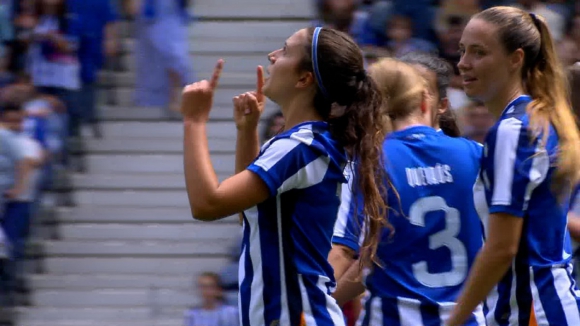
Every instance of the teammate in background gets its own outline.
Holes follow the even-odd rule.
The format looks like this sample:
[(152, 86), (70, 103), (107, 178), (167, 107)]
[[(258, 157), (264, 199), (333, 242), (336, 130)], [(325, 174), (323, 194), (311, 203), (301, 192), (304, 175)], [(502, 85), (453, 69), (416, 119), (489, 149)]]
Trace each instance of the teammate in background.
[(579, 180), (580, 152), (580, 137), (568, 100), (565, 76), (554, 49), (553, 41), (543, 18), (512, 7), (492, 7), (473, 16), (464, 30), (460, 43), (461, 59), (458, 65), (467, 96), (483, 102), (498, 119), (486, 137), (481, 174), (490, 215), (486, 227), (486, 243), (476, 260), (461, 296), (447, 325), (462, 325), (481, 302), (487, 299), (487, 325), (580, 325), (578, 293), (571, 275), (572, 270), (570, 238), (566, 227), (570, 190)]
[[(398, 59), (409, 64), (415, 68), (428, 83), (428, 89), (432, 98), (430, 112), (432, 113), (431, 124), (434, 129), (452, 137), (460, 137), (460, 132), (455, 119), (455, 116), (449, 107), (449, 102), (447, 98), (447, 91), (453, 71), (451, 66), (444, 60), (431, 54), (416, 52), (411, 52)], [(355, 259), (356, 253), (352, 251), (349, 246), (342, 243), (347, 225), (347, 220), (344, 218), (339, 218), (335, 227), (333, 242), (333, 247), (329, 255), (329, 261), (334, 269), (334, 275), (338, 281)], [(345, 218), (349, 209), (349, 203), (350, 193), (342, 191), (346, 197), (342, 199), (341, 206), (339, 213)], [(350, 176), (352, 173), (347, 165), (346, 176)]]
[[(344, 33), (325, 28), (311, 28), (298, 31), (287, 39), (283, 47), (269, 54), (269, 77), (264, 82), (259, 66), (257, 89), (234, 98), (234, 113), (237, 129), (236, 168), (237, 174), (219, 184), (210, 160), (206, 132), (206, 124), (212, 104), (213, 96), (224, 62), (219, 61), (211, 81), (202, 81), (186, 87), (183, 94), (182, 111), (184, 118), (184, 160), (186, 184), (192, 215), (197, 219), (210, 221), (243, 211), (243, 239), (240, 263), (240, 325), (344, 325), (341, 310), (330, 295), (335, 285), (332, 268), (327, 261), (334, 226), (340, 201), (339, 194), (345, 179), (343, 173), (347, 158), (356, 157), (359, 163), (357, 171), (367, 225), (371, 226), (366, 239), (366, 259), (370, 259), (378, 241), (379, 231), (386, 222), (383, 218), (387, 208), (384, 200), (382, 159), (383, 155), (381, 146), (385, 133), (382, 97), (374, 82), (365, 73), (361, 51), (353, 40)], [(260, 147), (257, 127), (266, 96), (280, 106), (285, 119), (285, 130)]]
[[(395, 191), (388, 193), (389, 221), (395, 230), (384, 229), (377, 252), (379, 264), (365, 271), (365, 285), (370, 294), (364, 305), (364, 313), (359, 320), (361, 326), (374, 325), (439, 325), (448, 318), (474, 260), (483, 243), (483, 231), (473, 195), (477, 182), (482, 146), (472, 141), (447, 136), (432, 128), (434, 103), (438, 98), (431, 95), (430, 84), (417, 69), (408, 64), (392, 59), (384, 59), (370, 67), (370, 74), (383, 92), (383, 96), (389, 99), (388, 114), (392, 121), (394, 130), (383, 143), (386, 173)], [(346, 219), (348, 226), (344, 235), (335, 235), (334, 242), (343, 244), (354, 252), (358, 252), (361, 226), (365, 228), (357, 203), (346, 196), (342, 197), (351, 204), (346, 215), (339, 215), (339, 219)], [(354, 263), (340, 280), (335, 296), (340, 304), (361, 294), (365, 289), (359, 276), (359, 265)], [(472, 315), (466, 325), (485, 325), (483, 311), (479, 310)]]

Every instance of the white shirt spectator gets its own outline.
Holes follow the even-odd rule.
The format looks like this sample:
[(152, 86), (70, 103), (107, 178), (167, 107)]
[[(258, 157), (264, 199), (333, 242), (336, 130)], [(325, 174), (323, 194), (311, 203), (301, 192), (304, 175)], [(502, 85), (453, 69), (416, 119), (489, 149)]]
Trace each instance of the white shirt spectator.
[[(23, 150), (24, 158), (33, 160), (38, 161), (42, 159), (42, 149), (39, 143), (35, 140), (24, 134), (19, 134), (18, 140), (21, 144)], [(31, 171), (27, 181), (26, 190), (20, 195), (19, 195), (16, 201), (26, 202), (30, 202), (34, 200), (36, 192), (38, 189), (40, 177), (41, 172), (40, 167), (36, 167)]]

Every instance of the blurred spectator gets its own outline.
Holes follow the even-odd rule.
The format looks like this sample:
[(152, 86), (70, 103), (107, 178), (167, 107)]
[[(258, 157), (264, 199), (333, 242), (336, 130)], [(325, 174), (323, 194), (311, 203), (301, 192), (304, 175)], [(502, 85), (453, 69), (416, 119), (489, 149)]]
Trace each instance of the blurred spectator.
[(140, 1), (132, 0), (132, 14), (136, 16), (136, 32), (137, 42), (135, 51), (136, 61), (136, 85), (135, 102), (141, 106), (158, 106), (164, 108), (170, 117), (175, 116), (179, 109), (179, 101), (182, 89), (185, 84), (193, 79), (193, 74), (189, 52), (188, 24), (189, 20), (188, 7), (190, 2), (186, 0), (144, 0)]
[(569, 22), (567, 25), (566, 32), (562, 40), (558, 45), (558, 53), (563, 65), (567, 67), (577, 62), (580, 62), (580, 14), (576, 14)]
[(480, 143), (484, 143), (488, 130), (492, 127), (495, 122), (495, 118), (493, 116), (483, 104), (478, 102), (472, 102), (463, 109), (463, 137), (476, 141)]
[(527, 11), (543, 17), (545, 19), (551, 34), (555, 42), (559, 42), (563, 37), (566, 23), (566, 19), (563, 15), (558, 12), (551, 9), (546, 4), (539, 0), (517, 0), (513, 6)]
[[(66, 107), (66, 116), (61, 117), (65, 119), (62, 123), (67, 126), (67, 137), (79, 137), (82, 118), (81, 109), (78, 103), (78, 92), (81, 86), (80, 69), (77, 53), (80, 36), (80, 25), (78, 19), (72, 15), (68, 14), (64, 0), (42, 0), (36, 3), (36, 12), (38, 22), (33, 32), (29, 54), (30, 64), (30, 73), (33, 85), (37, 87), (39, 92), (55, 96), (64, 102)], [(65, 142), (66, 136), (61, 141)]]
[(217, 274), (210, 272), (205, 272), (198, 277), (197, 282), (197, 288), (200, 292), (202, 302), (200, 307), (192, 308), (185, 312), (185, 326), (235, 326), (239, 325), (239, 318), (238, 311), (236, 307), (224, 305), (223, 300), (223, 292), (220, 279)]
[(25, 70), (26, 55), (33, 30), (37, 22), (37, 18), (35, 14), (35, 0), (21, 0), (19, 1), (13, 1), (12, 15), (14, 31), (14, 37), (9, 47), (8, 67), (11, 72), (15, 73), (19, 73)]
[(285, 121), (281, 111), (276, 111), (267, 118), (262, 129), (261, 136), (261, 140), (263, 144), (279, 133), (283, 130)]
[(70, 12), (76, 14), (80, 22), (80, 36), (78, 52), (80, 64), (80, 75), (82, 86), (79, 96), (79, 105), (82, 109), (83, 122), (87, 123), (91, 126), (94, 136), (100, 138), (102, 135), (99, 127), (96, 106), (96, 89), (97, 73), (103, 66), (105, 61), (104, 56), (111, 57), (117, 54), (119, 48), (116, 23), (118, 18), (117, 10), (113, 5), (112, 0), (67, 0), (67, 4)]
[(404, 55), (404, 54), (412, 52), (436, 52), (436, 49), (433, 44), (421, 39), (413, 37), (413, 23), (410, 17), (403, 15), (395, 15), (390, 19), (385, 32), (389, 40), (387, 47), (393, 57), (399, 57)]

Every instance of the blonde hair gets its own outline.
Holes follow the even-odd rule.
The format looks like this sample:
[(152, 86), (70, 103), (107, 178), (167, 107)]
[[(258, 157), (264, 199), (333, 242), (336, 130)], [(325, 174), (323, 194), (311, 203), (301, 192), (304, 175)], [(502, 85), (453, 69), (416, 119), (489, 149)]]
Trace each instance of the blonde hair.
[(369, 74), (375, 81), (384, 99), (386, 99), (384, 110), (387, 116), (392, 119), (404, 118), (412, 114), (421, 104), (428, 87), (427, 81), (421, 75), (413, 66), (398, 60), (390, 58), (383, 58), (372, 65), (369, 69)]
[(527, 107), (534, 138), (541, 134), (544, 144), (549, 134), (550, 124), (553, 126), (559, 138), (559, 149), (554, 183), (555, 189), (561, 191), (558, 186), (574, 186), (580, 180), (580, 136), (569, 101), (569, 89), (566, 75), (558, 59), (552, 37), (543, 18), (512, 7), (494, 7), (476, 14), (472, 19), (481, 19), (497, 26), (500, 40), (508, 54), (518, 49), (523, 49), (525, 55), (522, 78), (526, 92), (534, 99)]

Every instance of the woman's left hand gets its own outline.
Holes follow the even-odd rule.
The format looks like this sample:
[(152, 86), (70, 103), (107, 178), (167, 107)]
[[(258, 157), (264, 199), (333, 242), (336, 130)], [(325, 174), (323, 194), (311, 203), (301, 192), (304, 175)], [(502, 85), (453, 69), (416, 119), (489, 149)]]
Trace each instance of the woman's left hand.
[(204, 80), (188, 85), (184, 89), (182, 94), (181, 111), (184, 121), (203, 122), (207, 122), (209, 118), (209, 114), (213, 103), (214, 92), (217, 87), (220, 76), (223, 69), (224, 62), (221, 58), (217, 63), (210, 81)]

